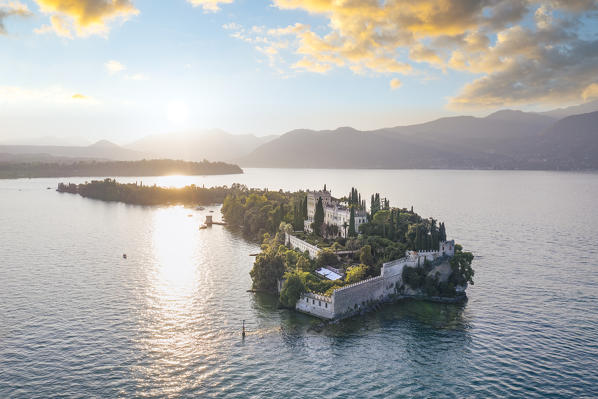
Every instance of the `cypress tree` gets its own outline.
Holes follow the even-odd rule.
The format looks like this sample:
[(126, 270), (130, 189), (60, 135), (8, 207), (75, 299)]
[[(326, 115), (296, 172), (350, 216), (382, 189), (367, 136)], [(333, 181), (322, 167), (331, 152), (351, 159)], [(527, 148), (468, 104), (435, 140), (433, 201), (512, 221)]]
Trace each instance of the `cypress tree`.
[(389, 235), (389, 239), (394, 241), (395, 235), (395, 220), (394, 222), (395, 216), (395, 209), (391, 210), (390, 218)]
[(315, 210), (314, 216), (313, 229), (314, 233), (318, 235), (321, 235), (321, 229), (324, 222), (324, 214), (322, 198), (320, 197), (318, 200)]
[(356, 235), (355, 222), (355, 212), (354, 207), (351, 207), (350, 218), (349, 226), (349, 230), (348, 234), (350, 237), (354, 237)]

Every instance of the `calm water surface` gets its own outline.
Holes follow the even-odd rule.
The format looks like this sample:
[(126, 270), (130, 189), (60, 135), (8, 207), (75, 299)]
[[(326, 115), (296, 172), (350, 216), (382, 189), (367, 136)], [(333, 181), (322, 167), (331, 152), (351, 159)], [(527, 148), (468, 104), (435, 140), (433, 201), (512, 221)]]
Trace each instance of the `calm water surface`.
[[(249, 169), (242, 176), (143, 178), (144, 183), (177, 186), (193, 183), (208, 186), (240, 182), (249, 186), (282, 189), (318, 188), (326, 183), (334, 195), (342, 196), (354, 186), (367, 195), (377, 190), (395, 206), (413, 207), (418, 213), (446, 221), (448, 234), (475, 254), (475, 285), (468, 290), (470, 301), (462, 306), (407, 302), (386, 306), (381, 312), (341, 322), (317, 332), (311, 328), (318, 320), (277, 308), (274, 298), (251, 294), (249, 273), (257, 246), (221, 226), (201, 231), (197, 228), (211, 209), (219, 216), (218, 206), (201, 211), (182, 207), (145, 207), (101, 202), (45, 189), (61, 181), (81, 182), (86, 179), (0, 180), (0, 398), (98, 397), (355, 398), (365, 397), (470, 398), (534, 397), (553, 398), (598, 398), (598, 174), (545, 172), (288, 170)], [(250, 332), (245, 340), (240, 339), (241, 320), (245, 319)]]

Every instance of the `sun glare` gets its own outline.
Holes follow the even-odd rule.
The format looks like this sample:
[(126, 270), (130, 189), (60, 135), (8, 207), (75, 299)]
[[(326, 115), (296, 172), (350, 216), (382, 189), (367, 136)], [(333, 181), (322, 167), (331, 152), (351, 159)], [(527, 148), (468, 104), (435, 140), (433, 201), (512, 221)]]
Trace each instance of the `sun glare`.
[(171, 123), (180, 125), (185, 124), (189, 116), (189, 107), (185, 102), (177, 100), (178, 101), (172, 101), (168, 104), (167, 109), (167, 114), (168, 118)]

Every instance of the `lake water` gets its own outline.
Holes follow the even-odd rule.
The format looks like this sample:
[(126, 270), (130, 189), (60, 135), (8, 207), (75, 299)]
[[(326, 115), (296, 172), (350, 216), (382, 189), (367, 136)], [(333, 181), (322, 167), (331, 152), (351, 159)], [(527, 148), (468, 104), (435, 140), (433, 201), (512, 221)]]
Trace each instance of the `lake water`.
[[(377, 190), (395, 206), (410, 207), (425, 217), (431, 216), (446, 222), (448, 235), (475, 254), (475, 285), (468, 289), (469, 301), (463, 306), (405, 302), (385, 306), (381, 312), (347, 320), (317, 332), (311, 327), (319, 322), (308, 316), (277, 308), (274, 298), (245, 292), (251, 285), (249, 274), (257, 246), (223, 227), (197, 229), (211, 209), (219, 217), (218, 206), (201, 211), (182, 207), (144, 207), (96, 201), (54, 191), (58, 181), (80, 182), (86, 179), (0, 180), (0, 398), (94, 397), (359, 398), (415, 397), (420, 398), (598, 398), (598, 173), (577, 173), (496, 171), (281, 170), (248, 169), (244, 175), (203, 177), (125, 178), (117, 180), (176, 186), (192, 183), (209, 186), (238, 182), (253, 187), (290, 190), (321, 187), (326, 183), (336, 196), (348, 193), (352, 185), (368, 196)], [(250, 330), (245, 340), (240, 337), (242, 319)]]

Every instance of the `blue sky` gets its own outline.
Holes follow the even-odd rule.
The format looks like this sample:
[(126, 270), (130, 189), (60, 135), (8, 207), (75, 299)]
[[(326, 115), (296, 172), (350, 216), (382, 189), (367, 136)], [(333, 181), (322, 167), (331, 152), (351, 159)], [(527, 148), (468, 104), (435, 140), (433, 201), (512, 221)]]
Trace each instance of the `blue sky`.
[[(5, 32), (0, 37), (0, 117), (4, 121), (0, 139), (52, 136), (79, 137), (89, 141), (104, 138), (123, 144), (149, 134), (222, 127), (231, 133), (278, 134), (296, 128), (328, 129), (343, 126), (369, 129), (421, 122), (453, 114), (485, 115), (499, 108), (541, 109), (584, 102), (598, 93), (595, 41), (596, 3), (579, 1), (579, 7), (550, 5), (550, 21), (543, 26), (538, 11), (545, 3), (526, 5), (519, 17), (503, 16), (495, 6), (484, 6), (482, 13), (458, 1), (430, 0), (446, 8), (436, 16), (429, 10), (414, 10), (417, 16), (428, 13), (426, 19), (406, 28), (405, 24), (414, 16), (405, 14), (398, 0), (385, 5), (365, 0), (358, 10), (314, 0), (239, 0), (217, 4), (219, 10), (205, 9), (200, 2), (215, 4), (215, 0), (174, 0), (165, 2), (127, 0), (82, 0), (83, 10), (68, 9), (64, 0), (43, 0), (0, 3), (0, 19)], [(532, 64), (541, 72), (553, 70), (551, 54), (539, 54), (554, 46), (576, 49), (587, 58), (587, 63), (560, 63), (562, 69), (542, 78), (554, 83), (543, 88), (541, 76), (528, 76)], [(113, 1), (129, 6), (124, 14), (110, 14)], [(54, 15), (69, 28), (61, 33), (49, 21)], [(586, 23), (574, 28), (564, 22), (582, 17)], [(474, 36), (487, 38), (487, 45), (472, 45)], [(277, 33), (272, 30), (297, 26), (295, 33)], [(539, 44), (517, 45), (527, 35)], [(442, 15), (455, 11), (457, 22), (447, 21)], [(579, 83), (566, 76), (574, 72), (584, 77)], [(370, 36), (361, 34), (361, 26), (371, 27)], [(106, 65), (111, 61), (122, 67), (111, 71)], [(98, 3), (109, 4), (100, 12), (95, 9)], [(472, 9), (471, 15), (463, 17), (463, 8)], [(564, 37), (563, 32), (575, 33), (575, 39)], [(505, 54), (517, 53), (508, 64)], [(15, 3), (28, 11), (16, 13)], [(498, 46), (497, 37), (506, 38)]]

